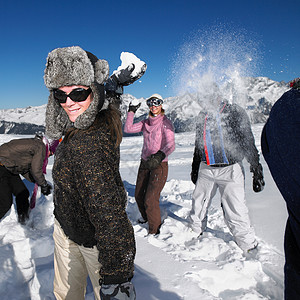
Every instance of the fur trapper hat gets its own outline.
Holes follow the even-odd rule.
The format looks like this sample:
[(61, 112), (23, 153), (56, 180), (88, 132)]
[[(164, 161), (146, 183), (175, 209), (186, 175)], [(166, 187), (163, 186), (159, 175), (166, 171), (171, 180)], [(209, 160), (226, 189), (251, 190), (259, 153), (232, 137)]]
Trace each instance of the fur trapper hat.
[[(50, 92), (46, 112), (46, 135), (50, 138), (55, 140), (61, 138), (67, 128), (74, 126), (79, 129), (86, 129), (92, 125), (99, 111), (107, 108), (109, 102), (105, 99), (104, 88), (104, 84), (108, 77), (109, 73), (109, 66), (106, 60), (99, 59), (94, 55), (77, 46), (69, 47), (55, 49), (48, 54), (46, 66), (44, 73), (44, 81), (46, 86)], [(76, 121), (72, 124), (67, 114), (58, 102), (54, 99), (52, 90), (64, 86), (71, 86), (74, 85), (82, 85), (92, 88), (93, 100), (87, 110), (77, 117)]]

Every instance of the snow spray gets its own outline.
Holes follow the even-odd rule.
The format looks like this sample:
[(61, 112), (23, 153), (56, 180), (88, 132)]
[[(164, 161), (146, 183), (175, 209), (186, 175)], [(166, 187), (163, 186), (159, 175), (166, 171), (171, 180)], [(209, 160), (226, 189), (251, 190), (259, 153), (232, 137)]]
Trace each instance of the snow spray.
[(246, 78), (256, 76), (260, 62), (258, 42), (250, 39), (250, 33), (228, 29), (222, 25), (213, 27), (205, 32), (198, 31), (181, 47), (175, 56), (172, 67), (171, 84), (176, 95), (182, 95), (189, 94), (198, 101), (201, 106), (207, 97), (211, 92), (214, 84), (218, 85), (223, 97), (231, 103), (236, 103), (245, 108), (247, 101), (247, 97), (245, 81)]

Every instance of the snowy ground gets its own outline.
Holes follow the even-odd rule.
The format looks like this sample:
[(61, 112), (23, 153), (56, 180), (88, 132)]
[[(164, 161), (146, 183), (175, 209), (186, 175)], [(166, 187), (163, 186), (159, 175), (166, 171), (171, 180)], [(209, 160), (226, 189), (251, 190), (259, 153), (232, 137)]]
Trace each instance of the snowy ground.
[[(261, 161), (264, 168), (266, 185), (262, 193), (253, 193), (248, 163), (244, 162), (246, 173), (246, 196), (251, 218), (259, 243), (258, 252), (246, 258), (234, 242), (224, 222), (220, 205), (220, 199), (216, 196), (209, 211), (208, 229), (199, 240), (188, 228), (186, 218), (191, 207), (191, 197), (194, 187), (190, 179), (190, 175), (194, 143), (194, 133), (176, 134), (176, 151), (170, 156), (169, 167), (169, 177), (161, 196), (161, 211), (164, 221), (159, 237), (147, 237), (146, 226), (137, 224), (139, 214), (134, 198), (134, 191), (138, 165), (142, 144), (142, 137), (124, 137), (121, 147), (121, 172), (125, 186), (128, 192), (128, 214), (134, 227), (136, 237), (137, 251), (134, 282), (138, 300), (173, 300), (186, 299), (190, 300), (223, 299), (229, 300), (283, 299), (283, 267), (284, 263), (283, 244), (284, 229), (287, 216), (285, 204), (274, 183), (265, 162), (261, 156)], [(55, 299), (52, 292), (53, 272), (53, 242), (52, 238), (53, 222), (53, 209), (52, 196), (38, 195), (37, 205), (31, 213), (30, 220), (25, 227), (18, 224), (14, 207), (0, 223), (0, 296), (1, 300)], [(253, 130), (259, 150), (262, 125), (254, 125)], [(47, 170), (47, 180), (52, 181), (51, 174), (53, 159), (50, 159)], [(0, 135), (0, 143), (21, 136)], [(93, 299), (92, 291), (89, 283), (86, 299)], [(29, 189), (33, 190), (33, 184), (28, 184)]]

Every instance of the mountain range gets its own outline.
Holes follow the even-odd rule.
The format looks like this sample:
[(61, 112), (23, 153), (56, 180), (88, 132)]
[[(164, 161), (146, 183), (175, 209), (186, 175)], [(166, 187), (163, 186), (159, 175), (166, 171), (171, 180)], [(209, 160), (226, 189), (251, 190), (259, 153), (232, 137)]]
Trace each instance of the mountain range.
[[(245, 108), (248, 113), (252, 123), (264, 123), (267, 119), (272, 106), (289, 87), (285, 82), (277, 82), (265, 77), (248, 77), (241, 80), (238, 87), (230, 83), (222, 87), (222, 93), (229, 102), (234, 102)], [(0, 134), (11, 134), (30, 135), (36, 132), (45, 130), (45, 118), (46, 104), (40, 106), (0, 110)], [(202, 107), (201, 102), (201, 92), (196, 94), (187, 93), (174, 97), (165, 98), (163, 106), (166, 114), (172, 121), (176, 132), (194, 131), (195, 127), (197, 116)], [(129, 94), (124, 94), (122, 97), (121, 111), (123, 124), (125, 122), (127, 110), (130, 102), (136, 98)], [(138, 99), (142, 104), (135, 116), (137, 121), (146, 117), (149, 110), (143, 97)]]

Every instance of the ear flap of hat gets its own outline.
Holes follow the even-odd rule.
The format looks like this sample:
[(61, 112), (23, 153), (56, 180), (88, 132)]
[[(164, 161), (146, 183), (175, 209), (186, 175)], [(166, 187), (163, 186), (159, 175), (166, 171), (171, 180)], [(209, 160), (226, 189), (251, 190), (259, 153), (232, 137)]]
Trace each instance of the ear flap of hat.
[(63, 135), (64, 131), (66, 127), (71, 126), (71, 123), (68, 116), (64, 110), (58, 102), (54, 99), (53, 94), (54, 93), (50, 93), (46, 110), (46, 130), (45, 132), (47, 136), (51, 139), (55, 140), (60, 139)]
[(109, 66), (107, 61), (99, 59), (95, 64), (95, 81), (99, 84), (104, 84), (104, 82), (108, 79), (109, 73)]

